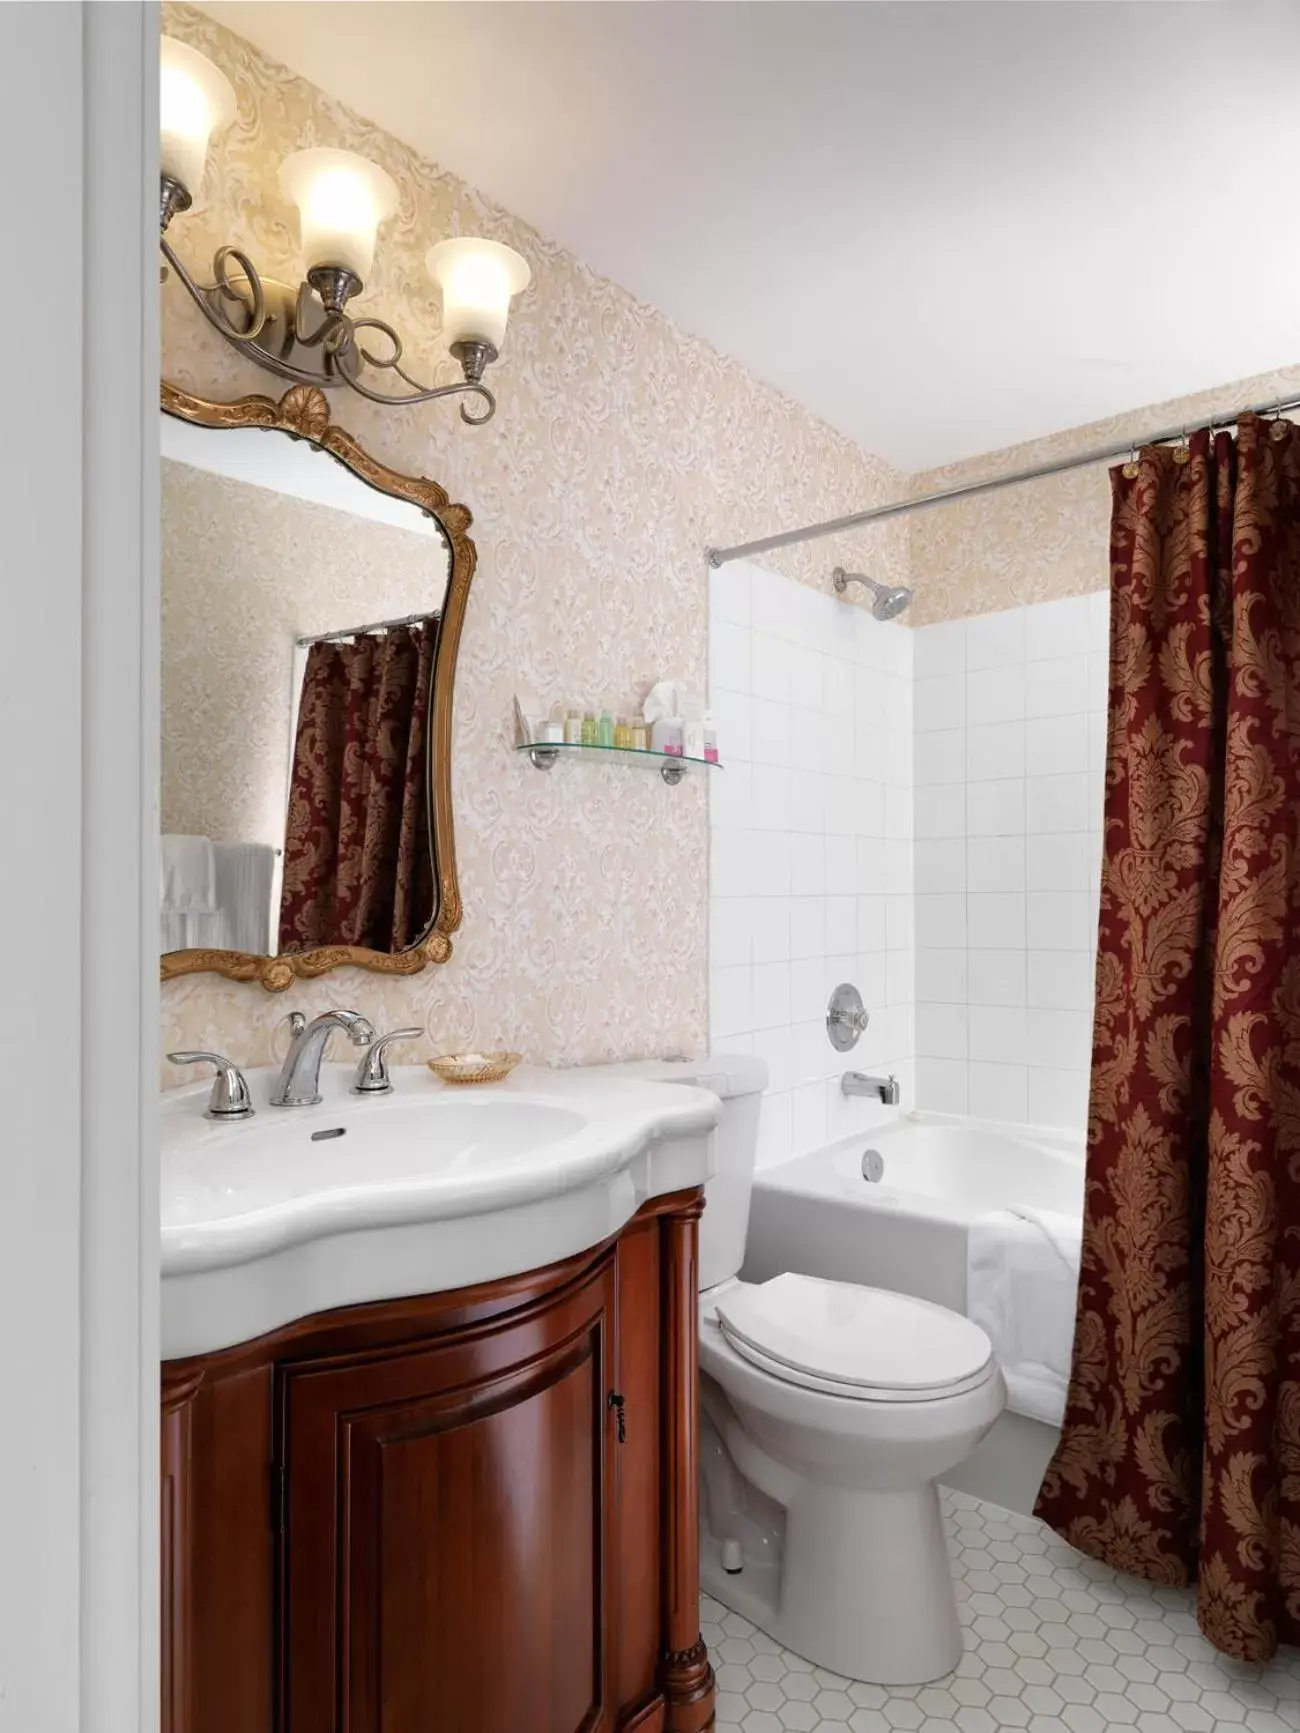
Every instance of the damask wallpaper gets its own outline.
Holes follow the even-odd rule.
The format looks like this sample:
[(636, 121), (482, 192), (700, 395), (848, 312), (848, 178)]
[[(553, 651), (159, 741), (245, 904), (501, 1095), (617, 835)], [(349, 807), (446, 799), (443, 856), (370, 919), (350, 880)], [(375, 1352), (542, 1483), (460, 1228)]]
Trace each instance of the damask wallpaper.
[[(917, 593), (910, 623), (919, 625), (995, 612), (1010, 607), (1094, 592), (1107, 588), (1110, 511), (1109, 464), (1102, 463), (964, 501), (933, 507), (907, 518), (910, 536), (909, 563)], [(1136, 443), (1170, 427), (1198, 428), (1216, 416), (1300, 392), (1300, 365), (1066, 431), (1040, 440), (911, 477), (910, 490), (918, 495), (1068, 458), (1126, 440)]]
[[(691, 778), (674, 790), (645, 772), (568, 764), (542, 776), (511, 751), (510, 698), (517, 686), (549, 698), (630, 701), (653, 676), (678, 675), (701, 687), (706, 673), (707, 585), (704, 551), (897, 496), (904, 480), (727, 358), (689, 336), (477, 193), (192, 9), (168, 5), (163, 27), (200, 48), (228, 73), (240, 98), (237, 122), (216, 146), (200, 208), (173, 223), (173, 244), (200, 271), (220, 242), (242, 243), (269, 272), (298, 280), (295, 221), (277, 186), (279, 160), (304, 145), (341, 145), (379, 160), (400, 185), (401, 209), (381, 234), (374, 284), (363, 299), (400, 327), (416, 368), (438, 354), (439, 312), (422, 260), (431, 242), (459, 230), (506, 240), (530, 259), (535, 281), (517, 306), (493, 380), (501, 407), (488, 428), (467, 429), (447, 406), (390, 412), (336, 399), (335, 416), (388, 464), (433, 477), (473, 511), (479, 566), (470, 600), (457, 684), (454, 792), (464, 920), (450, 963), (403, 982), (346, 970), (279, 996), (203, 974), (163, 986), (163, 1047), (214, 1046), (245, 1063), (268, 1059), (286, 1011), (352, 1005), (385, 1026), (424, 1022), (437, 1049), (474, 1043), (517, 1047), (539, 1062), (570, 1063), (699, 1050), (706, 1040), (707, 820), (704, 788)], [(163, 287), (163, 376), (196, 393), (224, 400), (278, 385), (212, 334), (177, 284)], [(780, 569), (823, 589), (837, 560), (905, 579), (908, 535), (903, 524), (792, 551)]]
[(284, 838), (293, 700), (293, 643), (296, 637), (439, 607), (445, 590), (447, 557), (442, 541), (166, 459), (162, 465), (162, 829), (229, 842), (258, 841), (280, 847)]

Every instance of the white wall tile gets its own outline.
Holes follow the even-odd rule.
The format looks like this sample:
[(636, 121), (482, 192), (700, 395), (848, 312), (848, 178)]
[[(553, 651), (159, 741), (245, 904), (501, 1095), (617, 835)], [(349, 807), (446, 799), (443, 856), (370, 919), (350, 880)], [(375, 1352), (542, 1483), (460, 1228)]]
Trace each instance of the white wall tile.
[(964, 680), (945, 675), (916, 680), (914, 688), (914, 714), (917, 733), (962, 727), (966, 721)]
[(713, 898), (710, 905), (710, 965), (713, 970), (749, 965), (753, 959), (753, 899), (743, 898), (725, 899)]
[(733, 563), (710, 572), (709, 583), (710, 631), (716, 619), (746, 626), (751, 624), (751, 581), (747, 565)]
[(780, 1027), (789, 1024), (791, 1017), (791, 964), (782, 962), (753, 965), (753, 1029)]
[(1015, 609), (974, 617), (967, 622), (966, 639), (966, 670), (978, 670), (1021, 666), (1026, 658), (1025, 609)]
[(945, 675), (964, 673), (967, 621), (959, 620), (939, 623), (915, 629), (912, 635), (914, 640), (914, 673), (917, 680)]
[(964, 1061), (918, 1056), (916, 1063), (918, 1100), (930, 1111), (951, 1114), (965, 1114), (968, 1110), (968, 1066)]
[[(756, 830), (788, 832), (791, 828), (791, 797), (794, 773), (784, 768), (760, 763), (750, 767), (748, 774), (748, 807), (751, 827)], [(713, 777), (711, 789), (717, 789), (730, 780), (733, 773), (729, 768), (722, 777)]]
[(927, 949), (918, 947), (916, 953), (916, 994), (918, 1003), (923, 1001), (964, 1005), (967, 1001), (966, 949)]
[(1011, 892), (1023, 890), (1026, 884), (1026, 840), (1022, 834), (1001, 836), (971, 836), (966, 843), (966, 889), (977, 892)]
[(1027, 941), (1029, 949), (1089, 951), (1095, 942), (1097, 909), (1092, 898), (1085, 892), (1032, 891), (1027, 893)]
[(752, 766), (736, 760), (720, 774), (710, 773), (709, 790), (710, 823), (713, 829), (750, 829), (752, 825)]
[[(756, 632), (751, 635), (751, 685), (746, 689), (771, 701), (788, 702), (790, 698), (789, 657), (789, 643), (767, 633)], [(729, 684), (724, 679), (721, 684)]]
[(887, 899), (883, 894), (871, 893), (857, 896), (857, 949), (864, 952), (883, 951), (886, 947), (886, 919)]
[(1027, 953), (1027, 1005), (1032, 1008), (1052, 1008), (1091, 1011), (1093, 997), (1094, 958), (1091, 952), (1031, 949)]
[(918, 1003), (916, 1007), (915, 1040), (917, 1056), (927, 1058), (965, 1059), (967, 1055), (967, 1008), (961, 1005)]
[(1036, 718), (1026, 723), (1025, 766), (1030, 776), (1046, 776), (1085, 771), (1089, 768), (1089, 751), (1088, 744), (1090, 715), (1080, 713), (1066, 716)]
[(914, 877), (917, 894), (965, 892), (967, 884), (967, 849), (970, 845), (958, 839), (918, 839), (914, 847)]
[(920, 946), (932, 949), (957, 948), (965, 945), (967, 933), (967, 900), (964, 894), (920, 894), (915, 897), (916, 915), (916, 943)]
[(1109, 588), (1089, 595), (1089, 653), (1108, 655), (1109, 645), (1110, 597)]
[(1025, 884), (1029, 890), (1088, 890), (1091, 886), (1094, 863), (1098, 850), (1093, 838), (1081, 832), (1072, 834), (1046, 835), (1032, 835), (1025, 839)]
[(1012, 1065), (1023, 1065), (1026, 1060), (1026, 1010), (1018, 1006), (983, 1005), (972, 1002), (967, 1009), (968, 1026), (967, 1049), (969, 1059)]
[(753, 971), (749, 965), (710, 969), (710, 1023), (711, 1039), (724, 1038), (751, 1030), (754, 1025)]
[(886, 946), (890, 949), (913, 949), (915, 942), (915, 897), (910, 890), (902, 894), (891, 892), (886, 899)]
[(944, 784), (923, 788), (916, 788), (913, 793), (913, 832), (916, 839), (964, 837), (966, 830), (966, 786), (962, 784)]
[(1025, 728), (1023, 722), (1018, 720), (969, 726), (966, 731), (966, 776), (972, 782), (1018, 777), (1023, 775), (1025, 767)]
[(751, 701), (750, 715), (751, 725), (751, 760), (774, 766), (789, 766), (792, 762), (792, 714), (790, 705), (771, 701), (767, 698), (753, 697)]
[(1026, 942), (1026, 893), (1017, 892), (979, 893), (970, 892), (967, 896), (967, 933), (969, 946), (980, 949), (1024, 949)]
[(1023, 719), (1025, 712), (1025, 664), (987, 669), (966, 673), (966, 721), (971, 727)]
[(1089, 1012), (1040, 1008), (1028, 1019), (1025, 1058), (1031, 1066), (1064, 1070), (1089, 1070), (1091, 1061), (1092, 1018)]
[(785, 897), (751, 898), (753, 913), (753, 959), (755, 963), (788, 962), (791, 956), (790, 939), (790, 912), (793, 898)]
[(973, 1004), (991, 1006), (1023, 1006), (1026, 1002), (1026, 952), (1022, 949), (994, 949), (972, 948), (967, 951), (969, 1000)]
[(1028, 1115), (1030, 1123), (1072, 1129), (1081, 1127), (1086, 1119), (1090, 1078), (1088, 1071), (1050, 1069), (1031, 1067), (1028, 1073)]
[(1086, 596), (1036, 604), (1025, 609), (1026, 621), (1025, 654), (1028, 661), (1061, 658), (1092, 648), (1090, 629), (1092, 611), (1090, 598)]
[(1089, 826), (1089, 794), (1087, 774), (1035, 776), (1026, 779), (1026, 829), (1029, 834), (1046, 834), (1083, 831)]
[(967, 733), (961, 729), (948, 729), (917, 735), (913, 767), (914, 782), (918, 786), (964, 782), (967, 774)]
[(751, 692), (751, 645), (752, 635), (749, 628), (721, 618), (712, 620), (709, 636), (709, 675), (711, 684), (742, 692)]
[(967, 835), (972, 836), (1021, 836), (1026, 830), (1026, 784), (1021, 778), (1007, 778), (1001, 780), (982, 782), (971, 781), (967, 786)]
[(802, 960), (820, 957), (825, 953), (825, 929), (824, 896), (793, 896), (789, 900), (790, 955), (792, 960)]
[(1000, 1064), (971, 1061), (968, 1067), (968, 1110), (975, 1118), (1026, 1123), (1028, 1104), (1028, 1086), (1027, 1069), (1022, 1065)]
[(1030, 663), (1026, 671), (1024, 715), (1031, 720), (1040, 718), (1087, 712), (1089, 708), (1088, 658), (1084, 653)]
[(791, 1154), (800, 1154), (817, 1148), (826, 1142), (828, 1121), (826, 1091), (821, 1083), (812, 1083), (791, 1090)]

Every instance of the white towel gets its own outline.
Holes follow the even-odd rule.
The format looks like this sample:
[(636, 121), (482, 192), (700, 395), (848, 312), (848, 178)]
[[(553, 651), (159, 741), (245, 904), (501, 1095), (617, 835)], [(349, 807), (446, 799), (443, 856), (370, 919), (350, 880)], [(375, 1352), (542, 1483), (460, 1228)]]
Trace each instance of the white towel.
[(968, 1229), (967, 1276), (967, 1314), (988, 1333), (1003, 1369), (1012, 1411), (1057, 1426), (1063, 1419), (1071, 1362), (1082, 1239), (1082, 1220), (1020, 1205), (982, 1217)]
[(271, 929), (273, 888), (276, 866), (276, 851), (268, 845), (257, 843), (218, 843), (214, 845), (219, 937), (209, 942), (220, 948), (234, 949), (260, 955), (272, 955), (277, 947)]
[(160, 861), (160, 905), (163, 910), (182, 915), (215, 913), (217, 905), (213, 843), (207, 837), (165, 833), (161, 838)]

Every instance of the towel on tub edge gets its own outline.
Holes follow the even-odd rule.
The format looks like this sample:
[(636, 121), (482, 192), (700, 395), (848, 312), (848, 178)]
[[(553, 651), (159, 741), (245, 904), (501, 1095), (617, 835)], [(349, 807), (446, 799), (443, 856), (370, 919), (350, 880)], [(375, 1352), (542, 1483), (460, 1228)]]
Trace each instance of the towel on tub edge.
[(1062, 1214), (1017, 1206), (981, 1217), (968, 1230), (967, 1269), (967, 1315), (986, 1331), (1003, 1368), (1011, 1411), (1057, 1426), (1062, 1422), (1069, 1379), (1081, 1253), (1082, 1223)]

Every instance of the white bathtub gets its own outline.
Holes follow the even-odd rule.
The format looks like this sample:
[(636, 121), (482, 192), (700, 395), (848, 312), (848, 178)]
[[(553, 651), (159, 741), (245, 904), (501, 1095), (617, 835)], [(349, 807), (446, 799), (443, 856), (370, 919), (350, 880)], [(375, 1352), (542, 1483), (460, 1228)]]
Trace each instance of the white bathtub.
[[(900, 1291), (966, 1312), (967, 1228), (978, 1217), (1014, 1203), (1076, 1216), (1083, 1212), (1083, 1140), (1050, 1130), (999, 1125), (918, 1113), (759, 1172), (755, 1178), (744, 1277), (757, 1282), (789, 1270)], [(952, 1484), (1011, 1509), (1028, 1512), (1056, 1438), (1055, 1428), (1008, 1413), (954, 1479)], [(862, 1159), (866, 1150), (877, 1150), (885, 1167), (878, 1184), (862, 1178)]]

